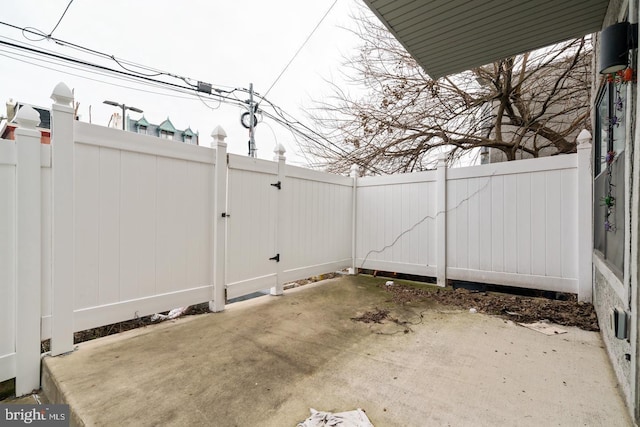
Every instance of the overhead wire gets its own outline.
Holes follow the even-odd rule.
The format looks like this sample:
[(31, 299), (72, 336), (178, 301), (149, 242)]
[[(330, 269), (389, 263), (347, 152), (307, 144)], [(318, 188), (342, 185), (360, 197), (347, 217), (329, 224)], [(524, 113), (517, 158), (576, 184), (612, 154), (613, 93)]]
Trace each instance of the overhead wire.
[[(140, 92), (163, 96), (171, 97), (179, 99), (194, 100), (193, 96), (183, 96), (142, 89), (130, 86), (115, 83), (103, 80), (95, 79), (90, 77), (77, 74), (29, 61), (25, 60), (25, 59), (12, 56), (7, 51), (1, 50), (0, 56), (37, 67), (84, 79), (113, 86), (119, 87)], [(30, 58), (42, 62), (48, 62), (41, 59)], [(57, 63), (51, 63), (57, 65)], [(143, 82), (138, 84), (144, 84)], [(163, 88), (159, 87), (157, 88), (161, 89)]]
[[(62, 55), (49, 49), (36, 48), (5, 36), (0, 37), (17, 42), (15, 43), (0, 40), (0, 44), (12, 49), (21, 51), (23, 55), (34, 61), (38, 61), (82, 71), (82, 68), (90, 68), (96, 73), (116, 79), (124, 80), (153, 87), (159, 89), (173, 91), (188, 95), (182, 96), (160, 93), (107, 82), (41, 65), (11, 56), (6, 50), (3, 57), (89, 80), (149, 93), (187, 99), (197, 99), (210, 109), (218, 109), (223, 102), (230, 104), (247, 108), (247, 101), (242, 101), (235, 92), (249, 92), (248, 89), (221, 85), (232, 90), (213, 89), (216, 93), (201, 93), (196, 90), (197, 86), (189, 81), (193, 79), (173, 74), (130, 61), (119, 59), (114, 56), (46, 35), (40, 30), (29, 27), (21, 27), (1, 21), (0, 24), (22, 31), (24, 37), (31, 41), (52, 40), (58, 44), (97, 56), (112, 60), (125, 71), (118, 70), (105, 66), (69, 56)], [(308, 140), (325, 147), (335, 154), (352, 158), (354, 163), (358, 163), (348, 151), (304, 124), (267, 99), (263, 96), (256, 93), (260, 100), (269, 104), (274, 110), (277, 116), (265, 113), (265, 115), (291, 131), (300, 135)], [(290, 61), (267, 91), (271, 90), (338, 1), (335, 0)], [(181, 79), (187, 86), (182, 85), (152, 78), (166, 76)], [(218, 107), (212, 107), (201, 97), (205, 94), (219, 101)], [(143, 73), (124, 66), (123, 63), (152, 72)], [(34, 55), (44, 56), (54, 60), (50, 61), (23, 54), (24, 52)], [(42, 37), (37, 40), (28, 38), (25, 34), (34, 34)], [(372, 166), (361, 165), (375, 172), (383, 173)], [(67, 62), (76, 65), (71, 67)], [(231, 96), (221, 95), (224, 93)]]
[[(185, 80), (187, 78), (172, 73), (154, 68), (131, 61), (115, 57), (114, 55), (103, 52), (80, 45), (68, 41), (53, 37), (34, 27), (21, 27), (4, 21), (0, 21), (0, 25), (2, 25), (22, 32), (23, 37), (33, 42), (38, 42), (46, 39), (52, 41), (61, 46), (68, 47), (86, 53), (113, 61), (126, 71), (143, 75), (147, 74), (146, 77), (157, 77), (162, 75), (183, 80), (189, 85), (196, 87)], [(139, 68), (149, 73), (145, 73), (131, 69), (131, 67)], [(38, 39), (29, 38), (28, 34), (38, 36)], [(230, 87), (223, 85), (214, 85), (221, 87)], [(215, 90), (218, 92), (225, 92), (221, 90)], [(126, 68), (123, 64), (127, 64)]]
[[(154, 83), (168, 86), (177, 89), (193, 91), (193, 88), (184, 86), (178, 84), (152, 78), (151, 77), (114, 69), (101, 65), (54, 53), (44, 51), (26, 46), (0, 40), (0, 45), (4, 45), (11, 48), (19, 50), (42, 55), (84, 66), (111, 73), (132, 78), (139, 79)], [(239, 103), (236, 99), (230, 97), (219, 93), (212, 93), (208, 95), (227, 100), (233, 103)]]
[(304, 41), (277, 77), (265, 93), (263, 97), (266, 97), (282, 76), (286, 71), (291, 64), (296, 58), (300, 52), (311, 38), (316, 31), (331, 11), (337, 3), (338, 0), (334, 0), (334, 1)]
[[(295, 130), (309, 140), (328, 149), (333, 153), (343, 157), (364, 168), (379, 174), (385, 174), (385, 172), (375, 166), (368, 164), (354, 156), (354, 153), (348, 151), (343, 147), (334, 142), (298, 120), (290, 114), (285, 112), (280, 108), (264, 97), (258, 94), (257, 96), (263, 101), (270, 105), (278, 115), (283, 120), (291, 125), (298, 125), (308, 132), (313, 134), (316, 138), (312, 138), (307, 134), (297, 129)], [(328, 144), (328, 146), (319, 142), (318, 138)]]
[(49, 37), (51, 37), (60, 24), (62, 20), (66, 14), (74, 0), (70, 0), (61, 16), (54, 27), (50, 32), (48, 36)]
[[(246, 107), (246, 102), (237, 97), (235, 91), (248, 91), (242, 88), (236, 88), (229, 92), (233, 97), (216, 94), (209, 95), (220, 101), (218, 107), (212, 107), (204, 101), (201, 94), (191, 88), (142, 76), (113, 69), (74, 58), (11, 43), (0, 40), (0, 46), (4, 44), (7, 48), (20, 51), (20, 55), (32, 60), (41, 62), (56, 66), (69, 68), (74, 70), (83, 71), (88, 68), (98, 68), (91, 72), (104, 76), (150, 86), (159, 89), (175, 91), (189, 96), (181, 96), (156, 92), (108, 82), (77, 74), (25, 60), (11, 55), (9, 51), (0, 49), (0, 56), (43, 68), (85, 79), (148, 93), (185, 99), (197, 99), (211, 109), (218, 109), (222, 102), (238, 106)], [(287, 119), (283, 110), (272, 102), (267, 100), (268, 103), (281, 118), (264, 112), (268, 116), (286, 128), (303, 136), (310, 140), (322, 145), (320, 141), (296, 127), (300, 122)], [(39, 55), (50, 59), (37, 57)], [(170, 87), (162, 87), (168, 85)]]

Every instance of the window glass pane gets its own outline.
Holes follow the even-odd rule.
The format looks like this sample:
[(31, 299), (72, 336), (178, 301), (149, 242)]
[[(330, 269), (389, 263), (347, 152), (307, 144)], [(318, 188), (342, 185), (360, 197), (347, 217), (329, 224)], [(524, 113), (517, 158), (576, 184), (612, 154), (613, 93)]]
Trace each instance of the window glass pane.
[(609, 138), (609, 110), (608, 106), (609, 102), (609, 95), (608, 84), (604, 89), (601, 97), (599, 98), (597, 107), (596, 130), (596, 149), (594, 163), (595, 161), (595, 177), (606, 168), (606, 161), (605, 156), (608, 150)]

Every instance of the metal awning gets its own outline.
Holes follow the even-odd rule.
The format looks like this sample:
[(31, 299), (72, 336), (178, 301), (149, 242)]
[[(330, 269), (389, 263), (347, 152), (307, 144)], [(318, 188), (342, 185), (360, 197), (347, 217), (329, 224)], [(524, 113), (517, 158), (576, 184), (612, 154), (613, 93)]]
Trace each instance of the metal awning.
[(395, 0), (363, 0), (433, 79), (490, 63), (496, 60), (595, 32), (600, 31), (607, 8), (610, 0)]

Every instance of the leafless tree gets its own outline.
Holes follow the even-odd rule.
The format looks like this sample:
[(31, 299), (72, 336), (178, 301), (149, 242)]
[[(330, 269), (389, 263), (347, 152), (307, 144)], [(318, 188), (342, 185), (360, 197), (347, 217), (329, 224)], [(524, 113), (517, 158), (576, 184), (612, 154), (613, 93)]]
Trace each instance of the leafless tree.
[(480, 147), (499, 150), (507, 160), (576, 152), (575, 136), (580, 129), (589, 127), (591, 44), (588, 38), (572, 40), (547, 48), (509, 58), (455, 75), (432, 80), (376, 18), (363, 11), (356, 18), (357, 26), (353, 31), (361, 41), (359, 53), (345, 60), (347, 86), (332, 85), (332, 95), (309, 110), (312, 119), (331, 144), (306, 141), (306, 149), (320, 160), (332, 172), (346, 172), (354, 162), (372, 173), (391, 173), (424, 170), (432, 167), (438, 153), (447, 152), (450, 160)]

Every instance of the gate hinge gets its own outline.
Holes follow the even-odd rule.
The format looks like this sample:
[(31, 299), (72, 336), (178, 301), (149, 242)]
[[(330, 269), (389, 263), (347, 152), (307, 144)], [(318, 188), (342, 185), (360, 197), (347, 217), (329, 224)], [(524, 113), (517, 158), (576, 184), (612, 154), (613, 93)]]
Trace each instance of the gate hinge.
[(226, 218), (230, 217), (230, 214), (229, 214), (225, 212), (224, 211), (221, 215), (222, 218)]
[(277, 262), (280, 262), (280, 255), (279, 253), (277, 254), (273, 257), (269, 258), (269, 260), (273, 260)]
[(269, 184), (272, 186), (278, 188), (278, 190), (281, 190), (282, 188), (281, 181), (279, 181), (276, 183)]

